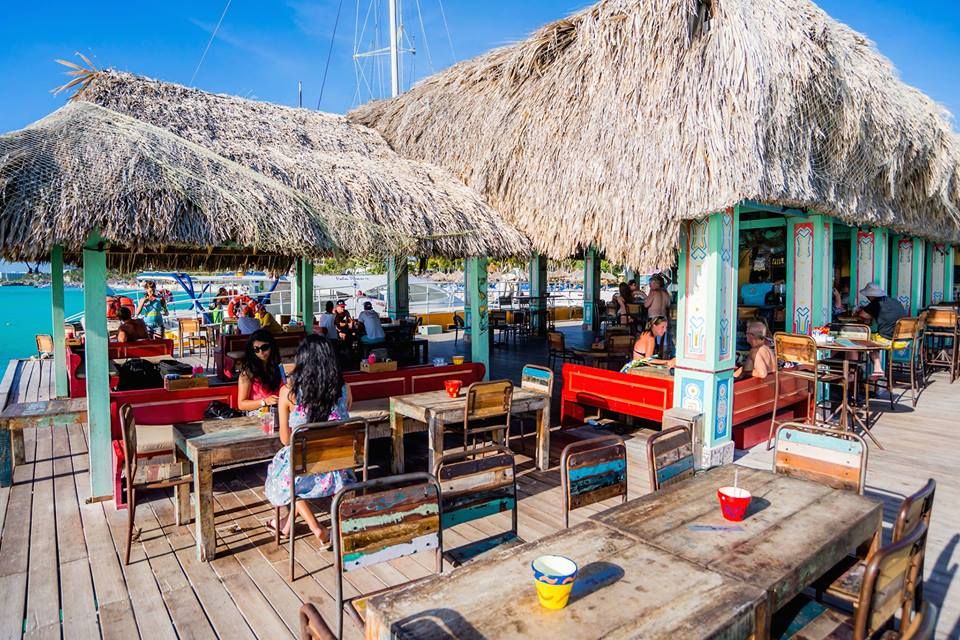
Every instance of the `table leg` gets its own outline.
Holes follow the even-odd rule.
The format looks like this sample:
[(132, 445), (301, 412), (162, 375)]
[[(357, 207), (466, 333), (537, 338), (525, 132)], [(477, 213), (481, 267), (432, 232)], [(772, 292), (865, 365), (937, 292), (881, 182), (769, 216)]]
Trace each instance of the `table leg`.
[(852, 425), (849, 421), (848, 411), (849, 395), (849, 390), (847, 386), (849, 383), (849, 360), (844, 356), (842, 365), (843, 379), (842, 387), (844, 390), (844, 394), (841, 405), (841, 429), (847, 431), (853, 431)]
[(11, 444), (12, 434), (6, 420), (0, 422), (0, 487), (8, 487), (12, 485), (13, 469), (12, 448)]
[(549, 453), (550, 451), (550, 402), (548, 399), (544, 406), (536, 412), (537, 427), (536, 446), (536, 465), (539, 470), (547, 470), (550, 465)]
[(432, 414), (428, 421), (428, 467), (427, 472), (432, 474), (443, 455), (443, 423)]
[[(189, 484), (180, 484), (175, 486), (176, 510), (176, 522), (178, 526), (188, 523), (190, 520), (190, 488)], [(186, 459), (178, 447), (175, 447), (175, 460), (180, 463)]]
[(390, 415), (390, 420), (392, 443), (392, 460), (391, 467), (392, 473), (397, 474), (404, 473), (404, 416), (397, 413), (391, 406)]
[(194, 466), (195, 524), (195, 530), (198, 561), (207, 562), (214, 559), (216, 550), (216, 536), (213, 506), (213, 492), (212, 469), (209, 459), (205, 454), (198, 452)]
[(22, 428), (15, 428), (10, 430), (12, 451), (14, 465), (21, 465), (25, 464), (25, 454), (23, 430)]

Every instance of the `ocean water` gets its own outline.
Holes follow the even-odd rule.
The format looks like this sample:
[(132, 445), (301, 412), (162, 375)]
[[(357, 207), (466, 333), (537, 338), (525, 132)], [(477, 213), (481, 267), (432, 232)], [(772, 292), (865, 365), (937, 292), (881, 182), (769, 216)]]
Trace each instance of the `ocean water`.
[[(35, 335), (41, 333), (52, 334), (51, 301), (51, 289), (22, 286), (0, 286), (0, 376), (5, 371), (8, 361), (13, 358), (25, 358), (36, 354)], [(65, 315), (69, 316), (83, 310), (83, 290), (78, 288), (66, 288), (64, 294)]]

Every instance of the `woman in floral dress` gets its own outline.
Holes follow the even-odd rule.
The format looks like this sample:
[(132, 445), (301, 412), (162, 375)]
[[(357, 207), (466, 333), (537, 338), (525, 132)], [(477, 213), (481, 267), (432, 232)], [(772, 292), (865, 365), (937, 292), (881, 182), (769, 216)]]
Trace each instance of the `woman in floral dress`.
[[(308, 334), (298, 348), (295, 368), (288, 382), (280, 391), (278, 409), (280, 437), (284, 446), (275, 456), (268, 468), (264, 492), (274, 506), (290, 505), (290, 441), (293, 430), (303, 424), (348, 419), (348, 396), (334, 348), (327, 339), (319, 335)], [(297, 476), (295, 490), (298, 498), (296, 510), (320, 541), (326, 545), (329, 541), (329, 532), (319, 524), (307, 500), (330, 497), (346, 485), (357, 481), (351, 468), (331, 472)], [(282, 535), (289, 535), (292, 518), (288, 515), (280, 525)], [(271, 521), (271, 528), (279, 524)]]

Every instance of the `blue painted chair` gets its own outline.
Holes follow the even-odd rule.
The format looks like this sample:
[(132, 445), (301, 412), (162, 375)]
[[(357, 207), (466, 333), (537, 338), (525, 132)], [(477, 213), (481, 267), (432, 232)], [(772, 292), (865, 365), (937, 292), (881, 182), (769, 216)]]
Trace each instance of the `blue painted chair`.
[(564, 528), (569, 527), (569, 513), (575, 509), (618, 496), (625, 502), (627, 498), (627, 470), (626, 447), (622, 438), (614, 435), (607, 435), (568, 444), (563, 450), (561, 456), (561, 481), (563, 508)]
[(446, 551), (443, 556), (454, 566), (458, 566), (495, 548), (515, 546), (524, 542), (517, 534), (518, 511), (514, 454), (504, 446), (490, 446), (481, 449), (444, 455), (435, 467), (435, 475), (441, 487), (441, 528), (445, 529), (476, 520), (489, 517), (509, 510), (511, 514), (511, 530)]
[(402, 586), (397, 585), (349, 599), (343, 597), (343, 573), (422, 552), (435, 554), (435, 573), (441, 573), (443, 549), (440, 521), (440, 488), (434, 476), (422, 472), (385, 477), (344, 486), (334, 497), (331, 509), (333, 528), (333, 551), (336, 576), (337, 638), (343, 638), (343, 613), (345, 608), (362, 630), (364, 623), (365, 603), (369, 598)]
[[(531, 391), (545, 395), (549, 398), (552, 398), (554, 383), (554, 374), (552, 370), (546, 367), (528, 364), (523, 367), (521, 374), (521, 389)], [(518, 415), (514, 419), (518, 421), (520, 428), (520, 432), (521, 452), (525, 450), (525, 429), (527, 420), (535, 421), (535, 414), (528, 413)]]
[(865, 441), (858, 434), (804, 424), (787, 422), (778, 428), (775, 439), (774, 473), (781, 474), (822, 483), (834, 488), (855, 491), (862, 494), (866, 476), (867, 448)]
[(676, 426), (662, 431), (650, 437), (647, 442), (647, 449), (651, 491), (657, 491), (695, 475), (695, 463), (691, 431), (685, 426)]

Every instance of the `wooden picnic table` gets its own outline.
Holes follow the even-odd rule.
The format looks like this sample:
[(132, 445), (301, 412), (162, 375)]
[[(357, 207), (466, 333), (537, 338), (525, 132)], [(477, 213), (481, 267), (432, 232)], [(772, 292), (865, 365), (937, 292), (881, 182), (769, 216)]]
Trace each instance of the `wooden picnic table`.
[[(0, 486), (10, 486), (12, 479), (12, 470), (14, 465), (25, 464), (23, 429), (27, 427), (64, 426), (84, 423), (87, 419), (87, 405), (86, 398), (68, 398), (22, 403), (15, 403), (6, 407), (0, 415), (0, 470)], [(5, 451), (8, 442), (11, 451)]]
[[(764, 590), (680, 558), (655, 546), (596, 522), (585, 522), (536, 541), (479, 558), (452, 571), (369, 599), (366, 608), (366, 640), (465, 638), (588, 638), (611, 637), (740, 639), (751, 637), (757, 620), (766, 620)], [(547, 611), (538, 603), (530, 562), (542, 554), (564, 554), (578, 563), (579, 571), (567, 608)]]
[[(391, 397), (390, 402), (390, 420), (393, 443), (392, 472), (403, 473), (405, 467), (403, 438), (404, 437), (404, 417), (426, 424), (428, 433), (429, 465), (427, 471), (431, 473), (443, 454), (443, 436), (445, 424), (463, 424), (466, 404), (466, 388), (456, 397), (450, 398), (445, 391), (434, 391)], [(513, 391), (511, 414), (535, 412), (537, 424), (536, 435), (536, 464), (538, 469), (545, 470), (549, 467), (550, 396), (516, 386)]]
[[(875, 548), (879, 545), (882, 525), (882, 503), (848, 491), (834, 489), (821, 484), (730, 464), (717, 468), (656, 493), (647, 495), (593, 516), (596, 521), (656, 546), (682, 559), (762, 589), (767, 595), (766, 613), (770, 616), (864, 542)], [(725, 521), (721, 516), (717, 494), (717, 488), (734, 484), (734, 470), (738, 469), (738, 485), (750, 491), (753, 499), (745, 519), (738, 523)]]

